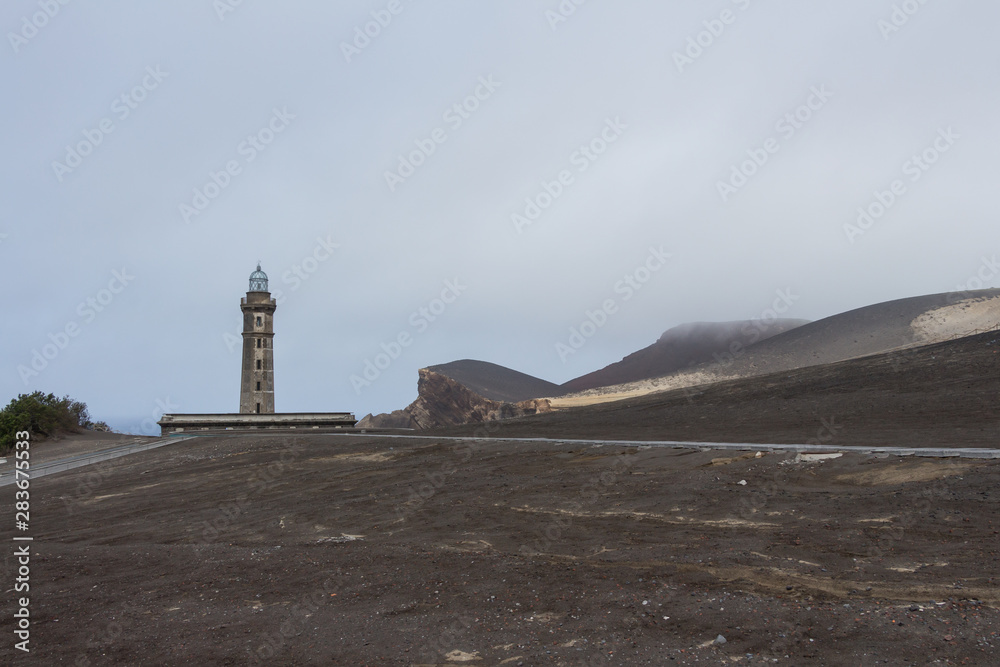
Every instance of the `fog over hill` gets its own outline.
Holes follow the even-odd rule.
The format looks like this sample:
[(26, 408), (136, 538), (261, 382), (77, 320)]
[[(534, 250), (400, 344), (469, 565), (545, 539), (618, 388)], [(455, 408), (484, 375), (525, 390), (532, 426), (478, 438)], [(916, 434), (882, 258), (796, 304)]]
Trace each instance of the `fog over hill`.
[(696, 322), (679, 325), (668, 330), (653, 344), (627, 356), (622, 360), (597, 371), (566, 382), (561, 387), (565, 393), (662, 376), (702, 363), (718, 360), (731, 349), (734, 344), (742, 348), (806, 324), (808, 320), (778, 319), (769, 321), (757, 320), (729, 322)]

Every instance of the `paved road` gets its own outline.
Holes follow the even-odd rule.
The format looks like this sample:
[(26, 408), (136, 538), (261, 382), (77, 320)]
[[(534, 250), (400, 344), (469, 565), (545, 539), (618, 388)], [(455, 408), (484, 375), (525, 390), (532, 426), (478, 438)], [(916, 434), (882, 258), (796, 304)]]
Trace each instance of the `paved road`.
[[(31, 480), (50, 474), (80, 467), (94, 463), (127, 455), (136, 452), (143, 451), (182, 441), (190, 438), (191, 436), (185, 437), (171, 437), (163, 438), (150, 442), (124, 445), (108, 449), (88, 453), (31, 466), (30, 471)], [(12, 485), (16, 480), (14, 469), (8, 469), (0, 473), (0, 486)], [(14, 451), (6, 457), (9, 464), (14, 461)]]
[[(244, 435), (318, 436), (416, 439), (442, 441), (471, 441), (488, 443), (507, 442), (536, 443), (582, 446), (619, 446), (709, 450), (759, 451), (779, 451), (813, 453), (858, 453), (872, 455), (910, 456), (936, 458), (961, 458), (1000, 459), (1000, 449), (980, 448), (918, 448), (792, 444), (726, 443), (683, 441), (605, 440), (554, 438), (503, 438), (413, 435), (393, 433), (290, 433), (234, 432), (230, 431), (225, 433), (207, 433), (198, 435), (170, 436), (152, 442), (122, 446), (49, 462), (31, 468), (31, 479), (55, 473), (197, 437), (212, 437)], [(12, 485), (15, 480), (14, 471), (8, 470), (0, 474), (0, 486)]]
[(326, 434), (347, 437), (359, 437), (444, 440), (453, 441), (504, 442), (526, 442), (573, 445), (662, 447), (684, 449), (754, 451), (782, 451), (812, 453), (852, 453), (939, 458), (965, 458), (1000, 459), (1000, 449), (982, 448), (918, 448), (818, 445), (800, 444), (721, 443), (707, 442), (679, 441), (613, 440), (598, 440), (551, 438), (507, 438), (426, 436), (399, 434), (369, 433), (344, 433), (340, 434)]

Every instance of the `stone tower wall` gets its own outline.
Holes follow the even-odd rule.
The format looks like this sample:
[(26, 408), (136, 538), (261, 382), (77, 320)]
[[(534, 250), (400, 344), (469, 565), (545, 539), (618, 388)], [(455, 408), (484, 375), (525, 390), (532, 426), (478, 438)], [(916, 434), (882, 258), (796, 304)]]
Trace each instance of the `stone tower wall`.
[(271, 414), (275, 413), (273, 358), (273, 316), (276, 309), (276, 302), (271, 297), (269, 292), (248, 292), (246, 297), (240, 301), (244, 319), (243, 334), (243, 346), (240, 407), (240, 413), (245, 414), (257, 413), (264, 414)]

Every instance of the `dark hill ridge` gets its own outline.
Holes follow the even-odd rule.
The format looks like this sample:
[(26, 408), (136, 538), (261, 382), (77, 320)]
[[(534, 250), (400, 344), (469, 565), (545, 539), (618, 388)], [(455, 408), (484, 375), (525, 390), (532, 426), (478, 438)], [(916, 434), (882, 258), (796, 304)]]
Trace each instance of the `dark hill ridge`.
[(728, 351), (734, 342), (744, 347), (807, 324), (809, 320), (791, 319), (778, 319), (768, 322), (758, 320), (726, 322), (696, 322), (679, 325), (668, 330), (653, 344), (599, 370), (569, 381), (561, 385), (562, 393), (571, 393), (593, 388), (620, 384), (672, 374), (702, 363), (715, 361)]
[[(981, 320), (991, 327), (1000, 323), (1000, 288), (960, 293), (944, 293), (899, 299), (859, 308), (822, 319), (760, 341), (724, 364), (726, 374), (746, 375), (773, 372), (841, 361), (934, 342), (951, 336), (929, 333), (925, 336), (912, 324), (932, 311), (948, 307), (965, 310), (982, 307)], [(966, 334), (979, 327), (971, 321), (961, 333)], [(949, 316), (958, 319), (958, 312)]]
[(478, 395), (491, 400), (514, 403), (528, 399), (561, 395), (566, 392), (559, 385), (489, 362), (466, 359), (428, 367), (428, 370), (456, 381)]

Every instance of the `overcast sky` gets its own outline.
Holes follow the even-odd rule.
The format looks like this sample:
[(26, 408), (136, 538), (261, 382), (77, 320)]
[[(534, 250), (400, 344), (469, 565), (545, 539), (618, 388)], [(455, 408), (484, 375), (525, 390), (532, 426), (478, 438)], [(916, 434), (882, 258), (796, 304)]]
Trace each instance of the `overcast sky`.
[[(987, 1), (847, 0), (832, 2), (573, 0), (294, 2), (188, 0), (156, 3), (10, 0), (0, 10), (4, 123), (0, 265), (8, 297), (0, 328), (0, 400), (37, 389), (77, 397), (116, 428), (147, 431), (160, 412), (236, 412), (239, 400), (241, 299), (258, 259), (280, 299), (275, 321), (276, 410), (387, 412), (415, 399), (418, 368), (464, 358), (487, 360), (560, 383), (618, 360), (681, 322), (758, 318), (784, 293), (788, 317), (816, 319), (871, 303), (970, 286), (1000, 286), (993, 257), (1000, 248), (996, 211), (1000, 102), (1000, 5)], [(589, 320), (596, 324), (571, 346), (571, 329)]]

